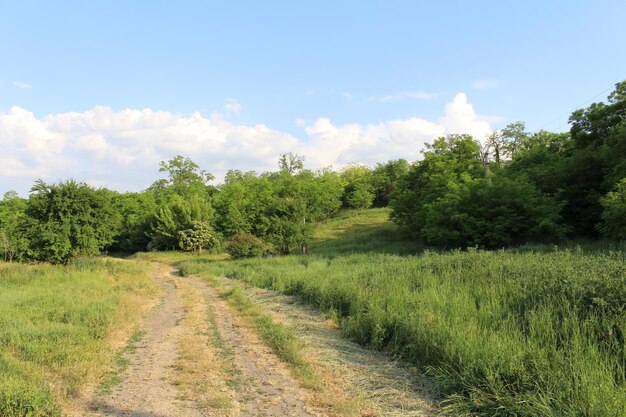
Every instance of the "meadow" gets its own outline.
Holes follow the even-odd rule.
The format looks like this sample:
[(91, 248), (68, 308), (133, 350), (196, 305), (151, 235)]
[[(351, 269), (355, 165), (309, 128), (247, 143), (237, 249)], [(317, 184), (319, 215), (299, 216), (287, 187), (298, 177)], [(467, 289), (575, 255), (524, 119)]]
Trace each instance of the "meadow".
[(611, 250), (598, 245), (584, 249), (580, 247), (530, 247), (497, 251), (474, 250), (438, 252), (422, 248), (404, 238), (397, 228), (387, 220), (387, 209), (346, 212), (317, 227), (309, 254), (233, 261), (219, 255), (196, 256), (171, 254), (159, 257), (176, 263), (183, 273), (204, 276), (226, 276), (253, 285), (295, 295), (305, 302), (316, 306), (339, 324), (346, 336), (362, 344), (396, 355), (430, 375), (440, 393), (442, 408), (456, 415), (473, 416), (626, 416), (626, 357), (624, 339), (626, 331), (626, 256), (622, 250)]
[(75, 261), (68, 266), (32, 265), (0, 263), (0, 416), (7, 417), (51, 417), (63, 415), (85, 388), (101, 381), (115, 361), (115, 349), (123, 345), (147, 307), (157, 301), (158, 291), (149, 273), (149, 267), (146, 263), (107, 259), (88, 258)]

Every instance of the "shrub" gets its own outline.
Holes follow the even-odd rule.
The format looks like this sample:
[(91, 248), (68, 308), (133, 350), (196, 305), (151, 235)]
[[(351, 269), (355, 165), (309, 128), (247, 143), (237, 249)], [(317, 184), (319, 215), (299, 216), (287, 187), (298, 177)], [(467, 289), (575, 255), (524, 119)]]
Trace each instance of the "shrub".
[(247, 233), (238, 233), (232, 237), (226, 249), (227, 253), (234, 259), (247, 258), (260, 257), (271, 250), (270, 246), (251, 234)]
[(192, 251), (196, 253), (201, 253), (203, 249), (211, 249), (219, 244), (219, 239), (217, 234), (207, 222), (197, 221), (193, 221), (190, 228), (179, 232), (179, 245), (182, 250), (187, 251)]

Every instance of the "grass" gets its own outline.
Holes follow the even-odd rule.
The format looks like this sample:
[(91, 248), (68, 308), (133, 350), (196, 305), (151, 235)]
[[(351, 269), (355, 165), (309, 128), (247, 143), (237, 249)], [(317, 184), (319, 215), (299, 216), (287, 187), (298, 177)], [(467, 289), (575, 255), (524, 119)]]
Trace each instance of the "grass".
[(345, 335), (365, 345), (399, 356), (430, 375), (443, 397), (444, 410), (460, 416), (626, 416), (626, 258), (623, 251), (603, 249), (596, 243), (589, 251), (579, 247), (529, 246), (508, 251), (461, 251), (439, 252), (424, 250), (406, 240), (396, 228), (386, 220), (386, 209), (344, 213), (319, 227), (310, 246), (310, 255), (233, 261), (207, 257), (175, 256), (182, 273), (235, 278), (250, 284), (294, 295), (336, 318)]
[(121, 383), (123, 374), (130, 364), (126, 357), (128, 354), (136, 351), (138, 343), (142, 340), (144, 333), (141, 329), (137, 328), (133, 332), (130, 337), (127, 344), (121, 349), (116, 352), (114, 361), (116, 366), (109, 370), (104, 378), (98, 386), (98, 393), (101, 395), (109, 395), (112, 391), (113, 387)]
[(261, 307), (249, 300), (239, 286), (234, 286), (226, 290), (222, 289), (221, 296), (227, 300), (235, 309), (252, 322), (261, 339), (265, 341), (281, 359), (290, 365), (296, 377), (302, 381), (305, 387), (313, 389), (321, 389), (321, 383), (319, 378), (312, 367), (303, 357), (301, 353), (301, 344), (292, 329), (272, 319), (271, 315), (265, 312)]
[(63, 410), (80, 392), (86, 384), (94, 383), (103, 378), (115, 357), (115, 342), (111, 337), (120, 337), (119, 330), (126, 329), (129, 334), (147, 301), (155, 297), (156, 290), (145, 263), (98, 259), (81, 259), (68, 266), (24, 265), (0, 263), (0, 415), (4, 417), (19, 417), (60, 416)]

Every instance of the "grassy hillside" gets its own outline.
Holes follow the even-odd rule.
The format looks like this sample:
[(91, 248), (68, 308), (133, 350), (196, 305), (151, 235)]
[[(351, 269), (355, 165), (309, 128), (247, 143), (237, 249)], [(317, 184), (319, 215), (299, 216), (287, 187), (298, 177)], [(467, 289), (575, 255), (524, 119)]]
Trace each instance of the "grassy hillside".
[(97, 381), (110, 365), (114, 354), (112, 329), (118, 333), (136, 323), (145, 304), (155, 299), (156, 289), (146, 264), (116, 260), (86, 259), (66, 267), (43, 265), (32, 266), (0, 263), (0, 416), (7, 417), (27, 416), (32, 417), (61, 415), (61, 406), (70, 402), (87, 383)]
[(626, 259), (623, 252), (593, 251), (566, 249), (485, 252), (476, 251), (436, 253), (427, 251), (417, 254), (417, 246), (407, 241), (387, 219), (385, 209), (344, 213), (320, 226), (310, 247), (310, 255), (234, 261), (211, 257), (178, 257), (179, 266), (185, 274), (224, 275), (258, 286), (296, 295), (337, 319), (346, 335), (366, 345), (398, 355), (429, 373), (441, 391), (446, 409), (459, 415), (576, 416), (626, 416), (626, 357), (624, 343), (626, 332)]

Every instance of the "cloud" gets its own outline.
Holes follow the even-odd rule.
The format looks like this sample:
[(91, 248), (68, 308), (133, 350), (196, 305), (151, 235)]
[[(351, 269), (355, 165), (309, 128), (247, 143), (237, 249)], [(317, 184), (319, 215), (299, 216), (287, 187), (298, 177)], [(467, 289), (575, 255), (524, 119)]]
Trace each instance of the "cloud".
[(248, 125), (234, 123), (218, 113), (206, 116), (197, 112), (186, 115), (148, 109), (128, 109), (115, 111), (109, 107), (99, 106), (86, 111), (54, 114), (39, 118), (26, 109), (15, 107), (4, 113), (0, 111), (0, 192), (21, 187), (17, 191), (24, 192), (37, 177), (50, 182), (68, 178), (85, 180), (94, 185), (105, 184), (120, 191), (144, 189), (159, 178), (158, 163), (179, 154), (190, 157), (203, 168), (222, 178), (228, 169), (255, 170), (259, 172), (275, 169), (279, 155), (285, 152), (293, 152), (306, 156), (307, 166), (314, 169), (332, 165), (337, 168), (356, 162), (371, 164), (397, 158), (418, 160), (425, 143), (448, 133), (469, 133), (480, 139), (491, 130), (489, 117), (478, 115), (463, 93), (459, 93), (445, 108), (444, 114), (436, 121), (415, 117), (364, 124), (353, 123), (338, 125), (328, 118), (306, 121), (298, 118), (295, 123), (305, 129), (301, 138), (262, 124)]
[(473, 88), (481, 90), (492, 89), (493, 89), (497, 88), (500, 84), (501, 83), (497, 80), (490, 80), (487, 79), (483, 80), (477, 80), (473, 82), (471, 84)]
[(301, 118), (296, 118), (294, 122), (297, 126), (302, 127), (306, 126), (306, 122), (305, 120)]
[(369, 97), (368, 100), (373, 101), (384, 103), (401, 101), (413, 99), (422, 100), (427, 100), (435, 98), (436, 94), (431, 93), (427, 93), (419, 91), (403, 91), (391, 95), (381, 96), (380, 97), (376, 96)]
[(445, 115), (439, 119), (439, 123), (446, 128), (446, 133), (450, 134), (453, 133), (461, 134), (466, 133), (471, 135), (478, 140), (483, 140), (493, 132), (489, 123), (495, 119), (492, 117), (477, 115), (473, 107), (468, 101), (467, 96), (463, 93), (458, 93), (453, 100), (445, 105)]
[(227, 99), (227, 103), (224, 106), (224, 110), (227, 116), (235, 115), (239, 115), (242, 108), (241, 104), (239, 104), (236, 100), (232, 99)]
[(33, 87), (29, 84), (24, 82), (18, 81), (12, 81), (12, 85), (16, 88), (21, 89), (30, 89)]

